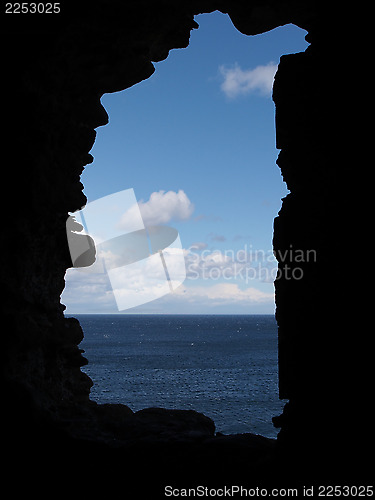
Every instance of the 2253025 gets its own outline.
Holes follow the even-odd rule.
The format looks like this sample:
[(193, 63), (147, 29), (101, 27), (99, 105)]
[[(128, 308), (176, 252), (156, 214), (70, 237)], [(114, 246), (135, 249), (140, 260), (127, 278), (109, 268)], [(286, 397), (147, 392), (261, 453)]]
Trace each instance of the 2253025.
[(7, 2), (5, 5), (5, 13), (8, 14), (56, 14), (60, 13), (61, 9), (60, 2), (56, 2), (52, 3), (48, 2), (47, 3), (37, 2), (27, 2), (17, 3)]

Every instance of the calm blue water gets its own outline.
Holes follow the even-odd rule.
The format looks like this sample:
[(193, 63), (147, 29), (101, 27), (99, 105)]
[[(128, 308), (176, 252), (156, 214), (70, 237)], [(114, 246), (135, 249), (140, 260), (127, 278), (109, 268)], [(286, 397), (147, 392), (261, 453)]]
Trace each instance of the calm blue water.
[(215, 422), (217, 430), (226, 434), (248, 432), (258, 433), (270, 437), (276, 437), (277, 431), (272, 424), (271, 418), (281, 413), (284, 403), (278, 400), (277, 357), (277, 328), (274, 316), (270, 315), (239, 316), (209, 315), (76, 315), (86, 335), (80, 346), (84, 351), (89, 364), (82, 368), (94, 382), (90, 398), (100, 403), (124, 403), (134, 411), (153, 406), (182, 409), (194, 409), (212, 418)]

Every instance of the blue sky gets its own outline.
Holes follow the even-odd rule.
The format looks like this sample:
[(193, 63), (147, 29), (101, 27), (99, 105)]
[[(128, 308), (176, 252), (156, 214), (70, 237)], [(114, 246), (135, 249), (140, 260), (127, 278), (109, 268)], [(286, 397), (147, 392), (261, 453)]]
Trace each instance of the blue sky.
[[(172, 50), (166, 60), (155, 64), (156, 71), (149, 79), (121, 92), (103, 95), (102, 102), (111, 120), (107, 126), (98, 128), (96, 141), (91, 151), (95, 162), (87, 166), (81, 178), (89, 202), (120, 191), (132, 188), (141, 207), (142, 216), (150, 222), (165, 224), (178, 230), (185, 258), (187, 277), (177, 291), (140, 306), (128, 309), (126, 313), (211, 313), (250, 314), (274, 312), (273, 280), (276, 269), (272, 254), (273, 221), (281, 206), (281, 200), (288, 192), (275, 162), (278, 154), (275, 144), (274, 106), (271, 95), (272, 78), (281, 55), (305, 50), (308, 45), (304, 38), (307, 33), (291, 24), (251, 38), (243, 35), (234, 28), (228, 16), (217, 12), (196, 17), (200, 29), (192, 31), (189, 48)], [(66, 277), (66, 288), (61, 298), (69, 314), (92, 312), (118, 312), (110, 288), (99, 276), (68, 270)]]

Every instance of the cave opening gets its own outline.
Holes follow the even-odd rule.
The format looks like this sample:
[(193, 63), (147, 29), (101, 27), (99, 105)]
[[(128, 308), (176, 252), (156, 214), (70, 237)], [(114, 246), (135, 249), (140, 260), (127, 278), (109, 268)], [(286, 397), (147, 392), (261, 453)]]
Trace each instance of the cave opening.
[[(348, 70), (354, 58), (363, 53), (363, 8), (346, 9), (328, 2), (194, 0), (187, 2), (136, 0), (95, 0), (83, 2), (61, 2), (61, 13), (41, 15), (16, 11), (3, 14), (4, 77), (5, 156), (12, 161), (2, 170), (3, 182), (14, 201), (3, 210), (7, 217), (2, 274), (4, 337), (3, 348), (4, 452), (7, 457), (8, 483), (33, 485), (42, 472), (71, 491), (80, 470), (83, 490), (91, 473), (91, 486), (98, 492), (98, 480), (106, 493), (112, 478), (123, 488), (132, 482), (140, 498), (139, 485), (169, 484), (175, 471), (182, 485), (189, 479), (196, 484), (207, 483), (242, 484), (242, 478), (252, 487), (275, 482), (282, 485), (369, 484), (374, 474), (367, 454), (372, 444), (366, 429), (371, 427), (372, 355), (366, 322), (359, 321), (358, 274), (350, 271), (345, 243), (350, 235), (358, 233), (358, 222), (363, 216), (363, 204), (352, 197), (363, 198), (364, 168), (356, 159), (361, 148), (352, 129), (358, 125), (349, 112), (358, 107), (358, 73)], [(100, 96), (130, 88), (129, 94), (152, 82), (153, 62), (164, 60), (170, 50), (187, 47), (194, 15), (216, 9), (227, 12), (234, 24), (243, 34), (256, 35), (290, 22), (308, 30), (309, 50), (284, 56), (280, 61), (274, 87), (277, 144), (280, 150), (277, 162), (289, 191), (274, 222), (274, 248), (287, 258), (278, 265), (282, 269), (292, 263), (287, 255), (291, 246), (305, 252), (316, 251), (317, 260), (304, 264), (304, 280), (281, 280), (275, 283), (279, 362), (279, 392), (288, 402), (276, 423), (280, 428), (276, 442), (259, 436), (216, 436), (213, 424), (192, 411), (131, 412), (123, 405), (99, 405), (89, 399), (92, 380), (85, 374), (81, 326), (78, 320), (64, 315), (64, 306), (60, 301), (66, 269), (71, 266), (66, 231), (67, 214), (82, 207), (86, 201), (79, 178), (85, 165), (89, 163), (96, 128), (107, 119), (100, 102)], [(139, 139), (137, 149), (163, 150)], [(153, 181), (148, 191), (136, 195), (145, 201), (156, 188)], [(124, 187), (120, 181), (105, 193)], [(237, 101), (249, 115), (244, 99)], [(86, 171), (98, 169), (99, 153), (95, 164)], [(88, 177), (85, 181), (88, 197), (101, 195), (89, 194)], [(247, 185), (243, 175), (237, 185)], [(233, 157), (228, 165), (235, 172)], [(181, 222), (181, 237), (186, 227)]]
[[(68, 270), (62, 301), (67, 307), (66, 314), (78, 317), (86, 336), (81, 345), (90, 364), (83, 369), (94, 382), (90, 397), (100, 403), (124, 403), (136, 410), (149, 406), (189, 408), (201, 411), (220, 423), (221, 406), (227, 404), (233, 420), (217, 430), (231, 433), (251, 431), (271, 437), (277, 436), (270, 419), (281, 412), (283, 403), (278, 400), (277, 379), (277, 327), (274, 318), (274, 300), (273, 285), (276, 263), (272, 251), (273, 220), (287, 191), (275, 162), (278, 152), (275, 145), (274, 106), (271, 96), (272, 79), (281, 55), (303, 51), (307, 46), (305, 31), (291, 24), (253, 37), (243, 35), (235, 29), (227, 15), (216, 12), (195, 16), (200, 28), (192, 32), (188, 49), (171, 51), (167, 59), (155, 64), (156, 72), (150, 78), (123, 91), (104, 95), (101, 101), (109, 116), (110, 124), (99, 130), (93, 150), (94, 164), (86, 168), (81, 178), (88, 201), (94, 200), (123, 189), (132, 188), (143, 204), (153, 208), (151, 216), (159, 222), (171, 224), (179, 230), (185, 251), (190, 251), (190, 269), (182, 293), (170, 295), (128, 311), (126, 327), (132, 329), (142, 315), (145, 322), (153, 315), (176, 315), (180, 319), (193, 315), (210, 315), (237, 315), (237, 330), (266, 327), (269, 342), (266, 348), (272, 359), (269, 368), (251, 364), (252, 345), (248, 345), (248, 369), (242, 364), (233, 376), (227, 403), (219, 397), (214, 378), (209, 391), (203, 388), (206, 373), (186, 378), (165, 377), (166, 366), (148, 365), (142, 372), (123, 368), (147, 353), (141, 343), (147, 340), (147, 349), (155, 349), (150, 339), (138, 339), (128, 344), (110, 330), (115, 325), (119, 329), (117, 311), (108, 280)], [(248, 393), (233, 404), (233, 393), (247, 378), (259, 377), (255, 388), (245, 384)], [(175, 193), (171, 207), (163, 203), (151, 207), (151, 196), (156, 193)], [(234, 272), (244, 254), (251, 262), (248, 271)], [(179, 385), (194, 396), (178, 398), (171, 388)], [(231, 345), (226, 343), (226, 355), (236, 357), (236, 337)], [(216, 383), (222, 389), (225, 385), (225, 371), (219, 368)], [(200, 266), (198, 280), (194, 282), (194, 261), (198, 257)], [(100, 326), (91, 314), (107, 315)], [(248, 314), (258, 316), (251, 324), (246, 324)], [(250, 406), (259, 406), (250, 420)], [(181, 201), (178, 196), (182, 191), (187, 196)], [(204, 403), (200, 405), (199, 394), (203, 395)], [(180, 357), (186, 353), (180, 346)], [(220, 366), (220, 358), (212, 361)], [(195, 343), (186, 339), (187, 346)]]

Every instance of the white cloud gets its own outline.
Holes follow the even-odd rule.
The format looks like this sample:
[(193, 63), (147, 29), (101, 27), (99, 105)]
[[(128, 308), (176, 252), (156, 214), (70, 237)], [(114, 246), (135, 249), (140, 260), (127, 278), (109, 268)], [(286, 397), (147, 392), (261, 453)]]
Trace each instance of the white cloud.
[[(123, 265), (123, 256), (109, 250), (100, 250), (97, 254), (99, 260), (91, 267), (79, 269), (69, 269), (66, 276), (66, 287), (62, 297), (66, 305), (74, 308), (81, 307), (98, 312), (109, 312), (114, 309), (115, 299), (118, 311), (123, 311), (149, 302), (168, 294), (179, 287), (186, 277), (186, 273), (184, 257), (185, 252), (180, 246), (179, 238), (174, 246), (165, 248), (160, 255), (159, 251), (147, 257)], [(114, 300), (109, 300), (112, 293)]]
[[(118, 256), (110, 251), (103, 252), (99, 255), (106, 260), (108, 270), (114, 266), (111, 284), (107, 275), (101, 276), (73, 269), (68, 271), (67, 288), (63, 295), (63, 301), (68, 307), (68, 312), (79, 310), (83, 312), (117, 312), (115, 298), (128, 306), (133, 303), (135, 294), (141, 297), (144, 304), (139, 311), (187, 313), (192, 312), (260, 312), (271, 313), (274, 306), (274, 291), (271, 285), (275, 278), (276, 262), (272, 252), (261, 252), (244, 249), (236, 252), (208, 249), (205, 243), (199, 242), (188, 249), (182, 249), (186, 264), (182, 267), (176, 248), (165, 249), (163, 253), (171, 282), (167, 283), (164, 270), (159, 261), (151, 259), (144, 260), (142, 269), (137, 266), (127, 265), (122, 269), (117, 268)], [(155, 303), (146, 304), (158, 297)], [(185, 279), (185, 267), (187, 280), (179, 286)], [(174, 293), (170, 293), (170, 283)], [(116, 286), (117, 280), (121, 286)]]
[(190, 248), (194, 250), (202, 250), (207, 248), (208, 246), (208, 244), (207, 243), (198, 241), (198, 242), (193, 243)]
[(265, 283), (273, 283), (276, 277), (277, 271), (277, 262), (271, 250), (266, 252), (251, 251), (240, 250), (236, 252), (204, 249), (203, 251), (193, 245), (189, 250), (185, 251), (185, 260), (188, 280), (217, 280), (221, 279), (228, 280), (240, 280), (247, 285), (249, 282), (258, 281)]
[(67, 313), (94, 312), (116, 312), (116, 305), (112, 289), (107, 274), (93, 274), (82, 272), (78, 269), (68, 269), (65, 277), (66, 285), (61, 297), (61, 302), (67, 306)]
[(252, 287), (241, 289), (236, 283), (218, 283), (210, 286), (182, 286), (177, 289), (175, 293), (179, 295), (183, 295), (186, 301), (199, 303), (205, 301), (212, 306), (215, 305), (234, 303), (244, 303), (248, 304), (261, 303), (273, 303), (274, 299), (274, 293), (267, 293)]
[(266, 65), (260, 65), (253, 69), (244, 70), (236, 63), (231, 69), (222, 65), (219, 68), (220, 73), (223, 78), (221, 89), (229, 98), (235, 98), (241, 95), (244, 95), (252, 93), (258, 93), (261, 95), (270, 95), (272, 88), (275, 74), (277, 69), (277, 65), (271, 62)]
[[(138, 204), (145, 226), (152, 225), (165, 224), (172, 220), (187, 220), (192, 214), (194, 210), (194, 206), (184, 191), (180, 189), (178, 192), (170, 191), (166, 192), (162, 190), (151, 194), (149, 200), (145, 202), (141, 200)], [(125, 217), (129, 214), (126, 214), (122, 217)]]

